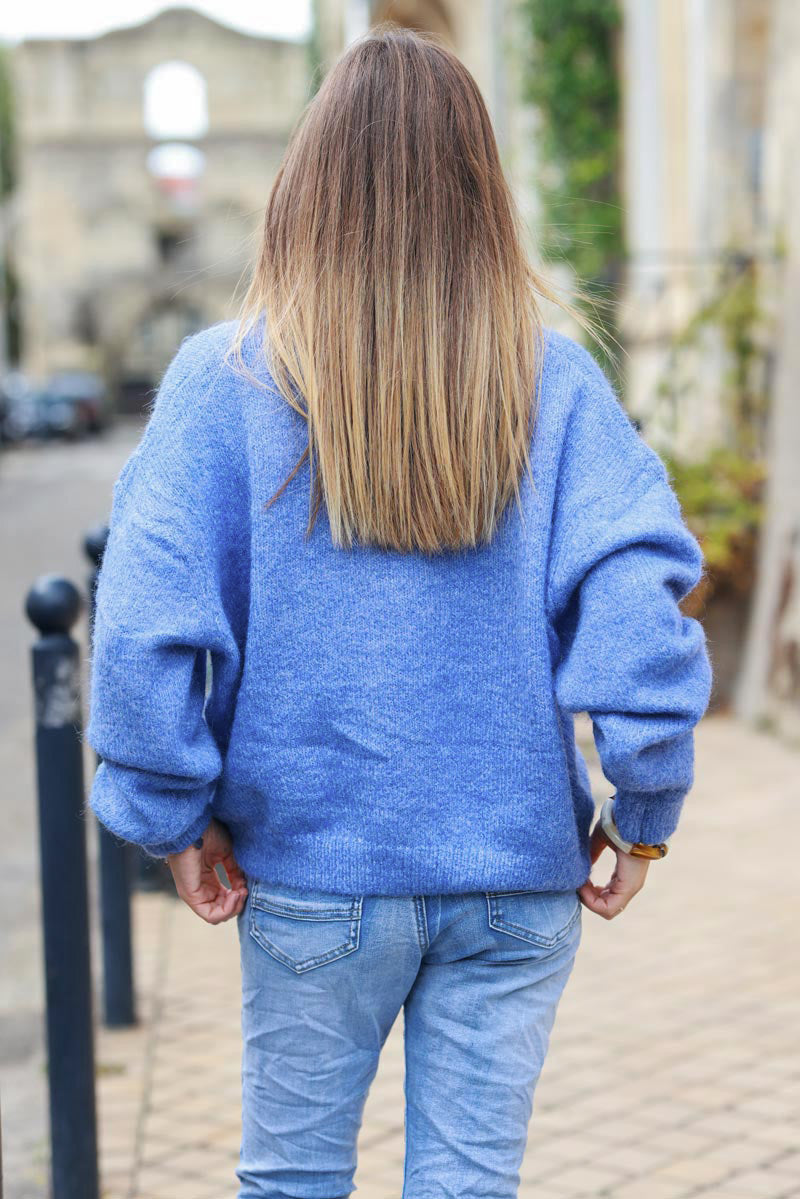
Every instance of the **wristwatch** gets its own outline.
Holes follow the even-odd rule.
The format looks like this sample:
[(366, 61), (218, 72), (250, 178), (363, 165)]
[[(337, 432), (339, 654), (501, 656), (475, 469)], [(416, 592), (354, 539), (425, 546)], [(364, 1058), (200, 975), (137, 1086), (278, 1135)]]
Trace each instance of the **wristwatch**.
[(655, 860), (665, 857), (669, 849), (666, 841), (655, 844), (650, 844), (639, 842), (633, 843), (625, 840), (619, 832), (614, 819), (614, 803), (615, 797), (611, 797), (604, 802), (601, 810), (599, 822), (608, 839), (619, 849), (632, 856)]

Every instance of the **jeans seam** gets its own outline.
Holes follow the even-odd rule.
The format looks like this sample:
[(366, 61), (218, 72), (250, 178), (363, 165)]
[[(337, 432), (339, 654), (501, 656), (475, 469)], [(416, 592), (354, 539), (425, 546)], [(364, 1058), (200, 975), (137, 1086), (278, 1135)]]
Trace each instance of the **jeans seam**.
[(581, 915), (580, 901), (567, 923), (551, 937), (547, 937), (535, 931), (510, 920), (503, 916), (497, 899), (488, 896), (489, 908), (489, 923), (491, 927), (545, 948), (553, 948), (566, 938)]
[(414, 906), (419, 944), (422, 952), (426, 951), (430, 943), (427, 924), (427, 915), (424, 896), (414, 896)]
[(259, 908), (250, 904), (248, 933), (258, 946), (273, 958), (297, 974), (302, 974), (350, 954), (357, 950), (360, 945), (361, 907), (361, 898), (354, 900), (351, 914), (348, 939), (338, 946), (328, 951), (300, 960), (293, 959), (283, 951), (259, 930), (256, 919), (256, 910), (269, 914), (269, 909)]

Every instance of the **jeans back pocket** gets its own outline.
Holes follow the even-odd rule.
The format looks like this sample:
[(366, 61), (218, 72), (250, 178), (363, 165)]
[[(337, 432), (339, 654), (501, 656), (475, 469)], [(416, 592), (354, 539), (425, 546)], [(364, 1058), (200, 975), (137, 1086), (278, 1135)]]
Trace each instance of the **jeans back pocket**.
[(326, 964), (355, 951), (359, 946), (363, 896), (344, 896), (312, 889), (304, 889), (253, 881), (250, 885), (249, 899), (250, 917), (249, 930), (254, 940), (274, 958), (298, 973)]
[(553, 949), (568, 937), (581, 917), (581, 902), (575, 890), (486, 892), (489, 924), (492, 928), (546, 949)]

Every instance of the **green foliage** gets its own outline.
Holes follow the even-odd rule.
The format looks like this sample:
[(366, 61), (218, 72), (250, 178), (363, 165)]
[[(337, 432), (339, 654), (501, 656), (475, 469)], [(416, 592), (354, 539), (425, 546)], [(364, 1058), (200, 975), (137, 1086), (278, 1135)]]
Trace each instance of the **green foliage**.
[(321, 23), (320, 5), (319, 0), (312, 0), (311, 11), (311, 30), (307, 45), (307, 50), (309, 73), (308, 99), (312, 99), (321, 85), (323, 74), (323, 58), (320, 27)]
[(673, 345), (667, 371), (659, 389), (661, 394), (673, 397), (690, 393), (699, 384), (707, 387), (707, 382), (697, 370), (696, 357), (687, 351), (702, 351), (704, 339), (709, 332), (715, 332), (725, 353), (727, 366), (720, 378), (721, 396), (729, 424), (729, 440), (742, 453), (755, 458), (762, 454), (768, 404), (766, 373), (766, 348), (769, 338), (768, 321), (759, 301), (761, 286), (757, 263), (750, 255), (730, 254), (723, 260), (715, 287), (709, 300), (700, 307)]
[[(0, 206), (13, 191), (16, 183), (16, 165), (15, 120), (12, 83), (9, 58), (10, 50), (0, 43)], [(18, 362), (20, 354), (20, 328), (18, 318), (18, 292), (16, 276), (9, 259), (7, 246), (0, 246), (0, 311), (5, 322), (3, 333), (8, 356), (11, 362)]]
[(708, 375), (698, 368), (699, 357), (708, 349), (708, 335), (712, 335), (725, 355), (725, 366), (717, 382), (723, 410), (727, 417), (726, 445), (716, 448), (701, 461), (667, 461), (687, 522), (702, 544), (709, 572), (707, 594), (722, 586), (746, 593), (753, 584), (758, 536), (763, 516), (762, 499), (765, 479), (764, 446), (768, 400), (766, 364), (770, 325), (758, 299), (762, 286), (757, 263), (752, 257), (731, 253), (724, 260), (710, 298), (701, 306), (674, 343), (659, 391), (674, 400), (694, 397), (699, 406), (707, 399)]
[(708, 567), (717, 585), (723, 582), (730, 583), (740, 590), (748, 590), (752, 581), (755, 546), (763, 515), (762, 501), (765, 473), (763, 464), (740, 452), (718, 447), (701, 461), (688, 463), (664, 456), (688, 525), (701, 542)]
[(538, 141), (542, 164), (540, 187), (543, 208), (542, 249), (546, 256), (569, 261), (581, 282), (605, 288), (614, 282), (623, 249), (623, 230), (619, 188), (620, 133), (620, 92), (616, 49), (621, 18), (618, 0), (522, 0), (522, 11), (526, 14), (535, 47), (525, 85), (526, 97), (540, 112), (540, 125)]
[(8, 49), (0, 44), (0, 200), (13, 190), (15, 179), (15, 156), (13, 98)]

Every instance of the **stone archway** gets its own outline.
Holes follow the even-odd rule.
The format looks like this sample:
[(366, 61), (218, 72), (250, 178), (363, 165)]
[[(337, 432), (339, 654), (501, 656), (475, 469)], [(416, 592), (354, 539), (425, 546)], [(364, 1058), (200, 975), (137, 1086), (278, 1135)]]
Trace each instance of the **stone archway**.
[(113, 376), (119, 412), (138, 414), (142, 412), (151, 399), (164, 371), (184, 337), (199, 330), (209, 323), (209, 316), (200, 305), (190, 299), (177, 300), (171, 296), (147, 296), (135, 313), (130, 313), (124, 332), (115, 338), (113, 344), (107, 346), (109, 369)]

